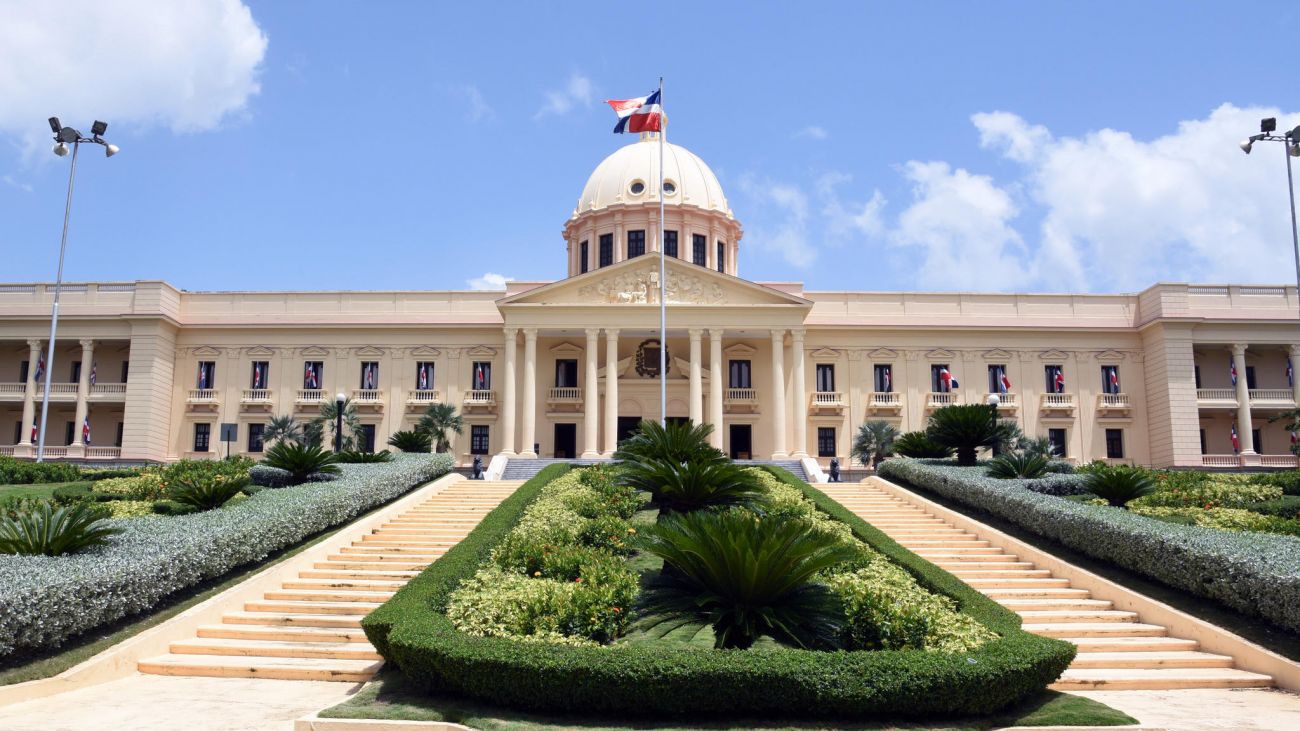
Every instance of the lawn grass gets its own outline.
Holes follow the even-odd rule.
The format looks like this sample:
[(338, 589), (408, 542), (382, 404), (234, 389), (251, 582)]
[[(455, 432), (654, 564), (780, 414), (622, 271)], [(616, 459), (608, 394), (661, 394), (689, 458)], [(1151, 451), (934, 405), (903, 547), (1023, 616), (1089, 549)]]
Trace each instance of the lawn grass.
[(932, 722), (905, 721), (841, 722), (830, 720), (791, 721), (773, 724), (772, 719), (731, 719), (685, 725), (679, 722), (607, 717), (584, 718), (526, 713), (496, 708), (487, 704), (429, 694), (423, 691), (410, 689), (401, 673), (395, 669), (387, 669), (346, 702), (320, 712), (322, 718), (366, 719), (450, 722), (492, 731), (559, 731), (563, 729), (581, 729), (585, 731), (623, 731), (633, 729), (654, 729), (664, 731), (751, 729), (758, 731), (775, 731), (779, 729), (844, 729), (879, 730), (980, 731), (1007, 726), (1083, 725), (1090, 726), (1114, 726), (1136, 724), (1136, 720), (1117, 710), (1083, 697), (1049, 691), (1008, 711), (984, 718), (964, 719), (938, 719)]
[(52, 499), (54, 490), (67, 486), (78, 485), (90, 486), (94, 483), (87, 481), (75, 481), (73, 482), (26, 484), (10, 484), (0, 485), (0, 501), (10, 497), (19, 498)]

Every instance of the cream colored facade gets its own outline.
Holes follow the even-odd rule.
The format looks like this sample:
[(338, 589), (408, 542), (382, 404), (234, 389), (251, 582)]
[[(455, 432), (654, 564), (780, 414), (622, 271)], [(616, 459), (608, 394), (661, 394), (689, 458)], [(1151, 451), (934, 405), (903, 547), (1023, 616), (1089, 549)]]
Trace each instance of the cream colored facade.
[[(1056, 437), (1075, 461), (1102, 459), (1166, 466), (1294, 465), (1289, 434), (1267, 419), (1300, 401), (1300, 347), (1295, 287), (1158, 284), (1134, 295), (809, 292), (798, 282), (753, 283), (738, 276), (741, 230), (714, 175), (696, 155), (667, 144), (666, 228), (677, 247), (667, 261), (668, 416), (715, 424), (715, 443), (737, 457), (845, 459), (858, 424), (880, 418), (905, 431), (923, 428), (929, 412), (945, 403), (984, 403), (1003, 373), (1011, 381), (998, 409), (1031, 435)], [(250, 453), (249, 429), (280, 413), (311, 418), (340, 391), (354, 400), (379, 449), (394, 430), (409, 429), (431, 401), (451, 402), (465, 415), (466, 429), (453, 446), (463, 464), (474, 456), (606, 456), (637, 419), (659, 417), (658, 356), (658, 143), (646, 138), (617, 151), (597, 167), (563, 229), (568, 277), (554, 282), (510, 282), (506, 291), (186, 292), (160, 281), (65, 284), (53, 373), (47, 452), (53, 458), (158, 460), (224, 455), (218, 424), (240, 424), (232, 453)], [(30, 456), (41, 394), (34, 367), (46, 345), (52, 285), (0, 284), (0, 454)], [(944, 366), (961, 386), (945, 392), (935, 381)], [(1234, 455), (1229, 432), (1237, 424), (1240, 452)], [(1050, 387), (1057, 368), (1065, 381), (1061, 393)], [(84, 421), (90, 423), (90, 444), (80, 440)], [(195, 449), (207, 429), (207, 450)]]

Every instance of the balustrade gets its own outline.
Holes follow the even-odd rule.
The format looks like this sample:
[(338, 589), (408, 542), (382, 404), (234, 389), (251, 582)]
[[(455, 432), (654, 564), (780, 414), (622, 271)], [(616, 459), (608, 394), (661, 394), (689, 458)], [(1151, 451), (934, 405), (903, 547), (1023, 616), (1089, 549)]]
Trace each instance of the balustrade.
[(216, 389), (190, 389), (187, 397), (187, 401), (192, 404), (209, 403), (214, 403), (218, 402), (218, 393)]
[(579, 402), (582, 400), (581, 389), (577, 387), (557, 387), (549, 389), (548, 400), (554, 402)]
[(90, 397), (105, 398), (125, 397), (126, 393), (126, 383), (98, 383), (91, 386)]
[(408, 404), (427, 405), (439, 401), (439, 391), (432, 389), (416, 389), (408, 392), (406, 400)]
[(298, 389), (295, 400), (299, 404), (319, 404), (325, 402), (325, 394), (324, 389)]
[(244, 389), (240, 400), (244, 403), (269, 403), (272, 399), (271, 391), (268, 389)]
[(87, 446), (85, 449), (85, 457), (88, 459), (119, 459), (121, 450), (120, 447), (112, 446)]

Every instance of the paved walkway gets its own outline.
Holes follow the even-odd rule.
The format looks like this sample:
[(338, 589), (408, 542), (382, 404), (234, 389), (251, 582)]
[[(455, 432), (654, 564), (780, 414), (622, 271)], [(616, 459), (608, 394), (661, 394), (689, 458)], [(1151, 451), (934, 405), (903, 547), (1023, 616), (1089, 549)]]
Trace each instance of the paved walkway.
[(1074, 694), (1095, 700), (1120, 710), (1141, 721), (1144, 727), (1183, 731), (1295, 731), (1300, 728), (1300, 695), (1280, 690), (1240, 689), (1198, 689), (1192, 690), (1138, 691), (1079, 691)]

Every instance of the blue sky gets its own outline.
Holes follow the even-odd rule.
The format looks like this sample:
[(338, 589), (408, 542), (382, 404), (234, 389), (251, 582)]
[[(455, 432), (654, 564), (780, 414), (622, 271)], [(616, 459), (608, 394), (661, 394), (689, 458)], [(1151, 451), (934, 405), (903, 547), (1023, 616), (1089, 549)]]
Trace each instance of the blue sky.
[(46, 115), (85, 128), (100, 115), (123, 153), (107, 161), (94, 149), (81, 157), (66, 276), (70, 279), (165, 279), (187, 289), (461, 289), (488, 273), (519, 279), (553, 279), (564, 275), (562, 227), (591, 168), (627, 139), (609, 134), (615, 117), (601, 100), (648, 93), (663, 74), (672, 140), (693, 150), (714, 167), (744, 228), (740, 273), (755, 280), (803, 280), (809, 289), (1131, 291), (1157, 281), (1291, 281), (1292, 264), (1281, 146), (1264, 146), (1248, 158), (1234, 147), (1264, 115), (1281, 113), (1284, 128), (1300, 124), (1300, 102), (1280, 78), (1293, 70), (1300, 9), (1255, 16), (1234, 3), (768, 3), (666, 4), (666, 9), (610, 3), (304, 3), (215, 0), (104, 3), (78, 22), (39, 4), (2, 0), (0, 40), (0, 280), (53, 279), (68, 163), (48, 153)]

